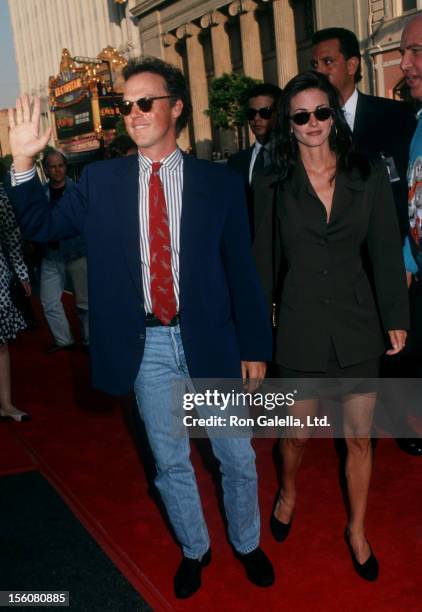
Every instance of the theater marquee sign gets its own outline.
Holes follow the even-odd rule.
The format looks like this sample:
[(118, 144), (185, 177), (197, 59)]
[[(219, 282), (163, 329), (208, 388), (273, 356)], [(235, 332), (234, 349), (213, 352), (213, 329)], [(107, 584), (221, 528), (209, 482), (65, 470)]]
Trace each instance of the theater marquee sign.
[(93, 151), (99, 148), (103, 144), (108, 142), (115, 136), (115, 127), (119, 117), (118, 103), (122, 96), (119, 85), (121, 81), (120, 73), (126, 62), (125, 58), (119, 55), (115, 49), (107, 47), (96, 58), (72, 57), (67, 49), (63, 49), (60, 67), (60, 73), (49, 80), (49, 95), (50, 109), (54, 118), (54, 125), (56, 145), (65, 153), (79, 153), (83, 151)]

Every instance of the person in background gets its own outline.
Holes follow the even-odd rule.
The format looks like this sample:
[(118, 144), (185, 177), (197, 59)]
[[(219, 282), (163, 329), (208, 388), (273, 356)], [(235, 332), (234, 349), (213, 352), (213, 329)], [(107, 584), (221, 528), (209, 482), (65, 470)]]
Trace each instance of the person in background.
[(355, 150), (372, 157), (383, 158), (387, 166), (396, 206), (402, 238), (408, 231), (407, 206), (407, 184), (406, 177), (410, 142), (415, 128), (415, 120), (412, 107), (407, 103), (361, 93), (357, 87), (362, 78), (362, 63), (358, 40), (353, 32), (344, 28), (333, 27), (317, 31), (312, 38), (312, 54), (311, 65), (313, 69), (326, 75), (337, 90), (346, 121), (352, 131), (352, 140)]
[(11, 281), (14, 276), (21, 284), (26, 295), (31, 295), (31, 288), (27, 269), (23, 259), (21, 234), (17, 224), (13, 210), (1, 183), (0, 186), (0, 417), (4, 419), (12, 419), (18, 422), (26, 421), (30, 418), (28, 414), (19, 410), (12, 404), (11, 393), (11, 370), (8, 344), (9, 340), (14, 339), (17, 333), (26, 328), (25, 320), (20, 312), (13, 303), (10, 292)]
[[(411, 344), (410, 349), (413, 353), (416, 367), (412, 375), (422, 377), (422, 108), (417, 115), (418, 123), (411, 143), (410, 150), (408, 174), (409, 199), (408, 208), (410, 227), (409, 233), (406, 239), (404, 249), (405, 263), (410, 289), (411, 319)], [(422, 14), (419, 13), (408, 21), (403, 31), (400, 48), (402, 58), (400, 65), (412, 98), (419, 103), (422, 103)], [(421, 438), (415, 438), (414, 442), (419, 451), (418, 455), (422, 455), (422, 442)]]
[[(51, 241), (43, 245), (40, 280), (40, 297), (46, 319), (55, 342), (47, 349), (47, 353), (54, 353), (61, 350), (71, 349), (75, 348), (75, 341), (62, 302), (62, 297), (67, 278), (71, 279), (77, 313), (81, 324), (81, 336), (83, 347), (87, 351), (89, 347), (88, 297), (87, 278), (87, 264), (83, 237), (79, 235), (65, 240)], [(74, 190), (74, 183), (66, 175), (66, 159), (59, 151), (50, 150), (45, 153), (42, 162), (45, 174), (49, 180), (43, 188), (51, 206), (53, 210), (66, 191)]]
[(275, 254), (274, 223), (274, 211), (272, 203), (262, 201), (255, 185), (262, 180), (270, 180), (271, 174), (271, 134), (277, 119), (277, 110), (282, 90), (277, 86), (271, 83), (262, 83), (252, 87), (247, 98), (246, 115), (249, 127), (255, 136), (255, 143), (248, 148), (232, 155), (228, 158), (227, 165), (241, 174), (246, 191), (252, 251), (254, 259), (264, 290), (270, 316), (273, 314), (273, 306), (275, 289), (278, 272), (275, 263), (280, 258)]
[(133, 155), (137, 153), (137, 147), (135, 142), (126, 134), (122, 134), (115, 137), (110, 143), (108, 149), (108, 157), (111, 159), (118, 157), (124, 157), (129, 155)]
[(271, 166), (270, 138), (277, 118), (277, 109), (282, 90), (276, 85), (269, 83), (262, 83), (252, 87), (247, 97), (246, 117), (250, 128), (255, 137), (255, 143), (249, 147), (234, 154), (228, 158), (228, 166), (240, 172), (243, 178), (248, 199), (248, 208), (252, 241), (255, 235), (262, 217), (262, 212), (258, 203), (254, 203), (251, 186), (257, 173), (261, 173)]

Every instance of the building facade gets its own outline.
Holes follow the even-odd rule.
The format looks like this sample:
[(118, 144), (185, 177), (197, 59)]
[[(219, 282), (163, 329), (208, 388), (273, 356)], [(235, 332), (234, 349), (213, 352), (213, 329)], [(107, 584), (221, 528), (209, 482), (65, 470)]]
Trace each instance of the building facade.
[(233, 0), (138, 0), (130, 13), (138, 19), (141, 53), (160, 57), (179, 66), (188, 80), (193, 104), (193, 116), (189, 131), (182, 135), (180, 143), (183, 148), (193, 146), (198, 156), (209, 157), (216, 146), (221, 148), (221, 139), (204, 110), (208, 108), (208, 92), (210, 79), (231, 71), (283, 85), (300, 70), (308, 69), (311, 52), (311, 36), (315, 30), (335, 26), (345, 27), (355, 32), (360, 43), (363, 60), (363, 80), (360, 86), (364, 92), (391, 97), (398, 97), (401, 78), (399, 67), (400, 58), (398, 50), (403, 26), (409, 15), (422, 8), (422, 0)]
[(8, 132), (9, 128), (8, 117), (8, 113), (7, 109), (0, 109), (0, 157), (3, 157), (11, 153)]
[(193, 117), (188, 129), (182, 133), (178, 143), (184, 149), (192, 148), (199, 157), (210, 157), (212, 153), (235, 145), (224, 139), (204, 111), (208, 108), (208, 92), (211, 79), (231, 71), (283, 85), (296, 73), (309, 67), (312, 33), (321, 28), (339, 26), (353, 30), (359, 39), (363, 58), (363, 80), (360, 86), (364, 92), (391, 97), (401, 97), (401, 78), (398, 49), (403, 26), (408, 16), (422, 8), (422, 0), (77, 0), (9, 0), (21, 90), (40, 95), (44, 103), (43, 112), (48, 113), (48, 83), (50, 75), (55, 75), (63, 48), (69, 48), (74, 55), (96, 57), (101, 49), (111, 45), (126, 59), (144, 54), (158, 56), (179, 66), (188, 80), (193, 104)]
[(48, 88), (49, 78), (57, 73), (63, 48), (70, 49), (75, 56), (97, 57), (101, 50), (109, 46), (116, 48), (119, 53), (127, 58), (141, 53), (138, 28), (130, 12), (137, 0), (9, 0), (9, 6), (20, 87), (21, 91), (41, 97), (44, 120), (49, 112), (48, 103)]
[(399, 98), (406, 94), (401, 71), (399, 66), (401, 57), (398, 50), (403, 28), (409, 16), (422, 9), (422, 0), (388, 0), (381, 2), (370, 0), (369, 5), (367, 50), (366, 56), (369, 67), (372, 84), (372, 88), (377, 94), (392, 98)]
[(313, 33), (312, 0), (300, 0), (293, 5), (289, 0), (236, 0), (229, 2), (222, 0), (177, 0), (173, 1), (155, 0), (140, 0), (131, 11), (138, 20), (142, 53), (160, 57), (180, 67), (188, 80), (193, 106), (192, 120), (189, 131), (183, 133), (179, 142), (183, 149), (193, 146), (198, 157), (210, 157), (219, 139), (219, 134), (212, 126), (210, 118), (203, 112), (208, 108), (208, 92), (210, 79), (232, 71), (243, 73), (251, 77), (284, 85), (299, 70), (295, 17), (300, 26), (300, 34), (305, 42)]

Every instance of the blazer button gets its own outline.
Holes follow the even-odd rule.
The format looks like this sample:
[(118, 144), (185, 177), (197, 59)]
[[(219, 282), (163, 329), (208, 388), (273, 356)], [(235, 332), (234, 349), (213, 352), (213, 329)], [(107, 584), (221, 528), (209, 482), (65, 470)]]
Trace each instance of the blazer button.
[(329, 272), (328, 269), (324, 269), (323, 268), (322, 273), (324, 276), (328, 275)]
[(320, 239), (320, 244), (321, 246), (325, 246), (327, 245), (327, 241), (326, 239), (322, 239), (321, 241)]
[(329, 305), (331, 302), (330, 298), (325, 298), (323, 301), (323, 302), (325, 305)]
[(145, 340), (145, 334), (140, 334), (139, 339), (141, 340)]

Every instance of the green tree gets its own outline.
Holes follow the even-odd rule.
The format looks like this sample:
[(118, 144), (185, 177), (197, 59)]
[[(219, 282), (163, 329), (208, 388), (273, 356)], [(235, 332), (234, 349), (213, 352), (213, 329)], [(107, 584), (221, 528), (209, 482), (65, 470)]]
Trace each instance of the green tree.
[(250, 89), (260, 81), (244, 75), (235, 73), (224, 73), (223, 76), (212, 79), (210, 86), (209, 97), (209, 108), (205, 112), (211, 119), (215, 127), (226, 129), (230, 129), (235, 131), (238, 141), (239, 148), (241, 148), (244, 140), (244, 129), (246, 122), (246, 105)]
[(121, 115), (115, 125), (116, 135), (116, 136), (121, 135), (127, 135), (127, 133), (123, 117)]

